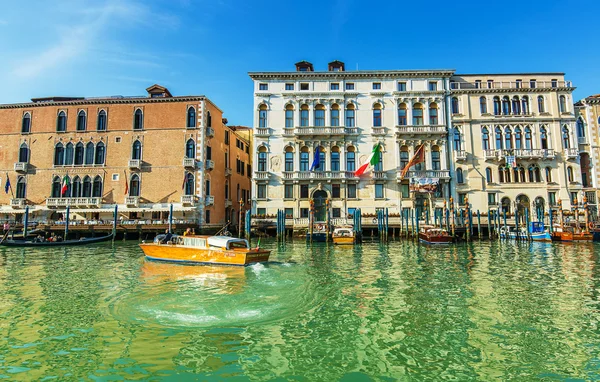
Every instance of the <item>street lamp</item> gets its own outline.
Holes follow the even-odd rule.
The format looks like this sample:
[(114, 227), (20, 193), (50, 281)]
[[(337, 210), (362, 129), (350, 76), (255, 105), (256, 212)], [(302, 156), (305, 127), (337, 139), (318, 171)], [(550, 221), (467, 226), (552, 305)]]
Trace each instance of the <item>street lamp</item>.
[(242, 214), (244, 205), (243, 198), (240, 198), (239, 203), (240, 207), (239, 212), (239, 223), (238, 234), (241, 239), (242, 235)]

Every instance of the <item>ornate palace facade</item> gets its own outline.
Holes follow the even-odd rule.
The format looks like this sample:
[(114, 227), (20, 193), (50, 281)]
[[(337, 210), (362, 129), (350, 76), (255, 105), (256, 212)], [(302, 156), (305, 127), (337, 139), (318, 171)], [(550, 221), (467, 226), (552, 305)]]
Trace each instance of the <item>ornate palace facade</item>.
[(592, 213), (598, 214), (598, 191), (600, 187), (600, 95), (594, 95), (586, 98), (575, 103), (576, 121), (576, 128), (578, 139), (580, 154), (582, 185), (586, 194), (588, 202), (592, 208)]

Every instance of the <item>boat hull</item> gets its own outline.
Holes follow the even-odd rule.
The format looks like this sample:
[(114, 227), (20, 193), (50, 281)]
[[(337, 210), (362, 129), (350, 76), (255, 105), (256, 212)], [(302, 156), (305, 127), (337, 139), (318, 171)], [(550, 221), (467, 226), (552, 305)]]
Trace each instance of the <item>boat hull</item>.
[[(552, 241), (552, 237), (551, 237), (550, 233), (546, 232), (542, 233), (532, 233), (529, 238), (525, 235), (519, 235), (519, 239), (523, 239), (535, 241), (542, 241), (547, 242)], [(507, 237), (505, 233), (501, 232), (500, 234), (500, 238), (505, 239), (516, 239), (516, 235), (515, 232), (510, 232)]]
[(353, 237), (349, 237), (345, 236), (335, 237), (335, 235), (332, 239), (334, 244), (343, 245), (351, 245), (355, 244), (355, 238)]
[(452, 242), (452, 238), (451, 236), (443, 235), (439, 236), (429, 235), (425, 233), (419, 233), (419, 240), (424, 243), (429, 244), (451, 244)]
[(589, 233), (583, 233), (561, 232), (554, 232), (552, 235), (552, 241), (573, 242), (589, 242), (593, 241), (593, 234)]
[(10, 247), (52, 247), (75, 246), (79, 246), (97, 243), (111, 240), (113, 235), (108, 235), (102, 237), (82, 239), (78, 240), (69, 240), (57, 242), (36, 242), (29, 240), (5, 240), (0, 243), (0, 245)]
[(141, 243), (140, 247), (148, 260), (162, 261), (191, 264), (206, 264), (229, 265), (244, 266), (256, 263), (267, 262), (271, 251), (259, 250), (242, 251), (236, 250), (218, 250), (170, 245), (150, 243)]

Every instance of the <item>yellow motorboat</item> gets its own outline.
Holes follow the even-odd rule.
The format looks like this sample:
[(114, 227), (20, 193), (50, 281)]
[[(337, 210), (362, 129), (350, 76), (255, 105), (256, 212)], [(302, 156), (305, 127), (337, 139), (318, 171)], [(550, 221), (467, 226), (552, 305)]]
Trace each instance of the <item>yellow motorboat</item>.
[(352, 245), (356, 243), (356, 236), (354, 230), (350, 227), (338, 227), (334, 229), (332, 235), (332, 239), (334, 244), (339, 244)]

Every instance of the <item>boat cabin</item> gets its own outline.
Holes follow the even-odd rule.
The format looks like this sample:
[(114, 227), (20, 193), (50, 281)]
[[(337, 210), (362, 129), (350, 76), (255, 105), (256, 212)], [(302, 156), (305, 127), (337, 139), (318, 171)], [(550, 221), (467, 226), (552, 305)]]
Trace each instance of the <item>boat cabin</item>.
[(545, 227), (543, 222), (530, 222), (529, 225), (529, 233), (544, 233), (545, 231)]

